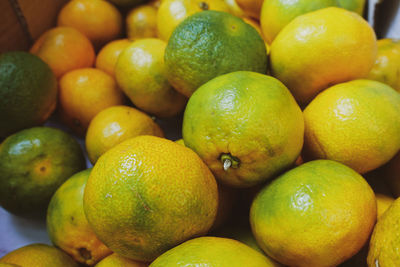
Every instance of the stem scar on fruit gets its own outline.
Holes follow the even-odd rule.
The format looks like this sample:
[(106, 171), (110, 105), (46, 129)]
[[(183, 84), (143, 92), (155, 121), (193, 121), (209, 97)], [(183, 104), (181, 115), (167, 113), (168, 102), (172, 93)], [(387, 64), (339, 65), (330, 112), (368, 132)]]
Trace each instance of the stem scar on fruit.
[(199, 6), (202, 10), (209, 10), (209, 5), (205, 2), (201, 2), (200, 1)]
[(220, 159), (223, 165), (223, 167), (224, 171), (228, 171), (228, 169), (232, 167), (233, 168), (238, 168), (240, 164), (240, 160), (236, 157), (233, 156), (229, 153), (223, 153), (225, 154), (221, 154)]

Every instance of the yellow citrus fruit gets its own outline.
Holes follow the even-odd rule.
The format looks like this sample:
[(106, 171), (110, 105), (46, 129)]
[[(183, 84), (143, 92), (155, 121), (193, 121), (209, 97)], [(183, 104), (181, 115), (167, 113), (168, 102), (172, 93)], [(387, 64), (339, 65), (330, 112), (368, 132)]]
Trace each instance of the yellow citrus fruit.
[(23, 216), (40, 215), (44, 215), (48, 204), (52, 196), (59, 186), (73, 174), (83, 169), (86, 163), (81, 149), (78, 142), (70, 135), (58, 129), (47, 127), (33, 127), (35, 128), (26, 129), (12, 135), (5, 139), (0, 146), (0, 205), (7, 210), (15, 214)]
[(224, 0), (228, 7), (229, 8), (229, 12), (236, 16), (241, 17), (243, 17), (242, 18), (246, 16), (244, 11), (240, 8), (236, 1), (237, 0)]
[(12, 264), (6, 263), (0, 263), (0, 267), (22, 267), (19, 265)]
[(91, 40), (95, 47), (99, 48), (106, 43), (115, 39), (122, 33), (122, 17), (117, 8), (105, 0), (71, 0), (62, 8), (58, 15), (58, 26), (63, 26), (72, 27), (80, 31)]
[(69, 72), (62, 77), (59, 82), (59, 110), (61, 118), (65, 123), (79, 135), (84, 135), (93, 117), (102, 110), (108, 107), (118, 105), (122, 105), (124, 100), (123, 95), (112, 76), (100, 70), (92, 68), (86, 68), (84, 69), (79, 69)]
[(72, 260), (69, 256), (60, 250), (54, 247), (48, 245), (42, 244), (32, 244), (20, 248), (11, 252), (0, 259), (0, 263), (6, 263), (15, 264), (24, 267), (56, 267), (78, 267), (78, 264)]
[(145, 5), (141, 5), (132, 9), (126, 16), (126, 26), (127, 36), (130, 40), (134, 40), (144, 38), (157, 38), (157, 8), (149, 4)]
[(253, 27), (239, 18), (229, 13), (216, 11), (203, 11), (193, 15), (181, 23), (176, 29), (169, 40), (168, 44), (165, 51), (165, 61), (167, 77), (174, 88), (186, 96), (190, 97), (195, 90), (203, 84), (215, 77), (228, 73), (236, 71), (252, 71), (262, 73), (266, 73), (267, 69), (267, 55), (264, 41)]
[(101, 155), (116, 145), (128, 139), (141, 135), (151, 135), (163, 137), (163, 133), (160, 127), (146, 114), (134, 108), (126, 106), (114, 106), (105, 109), (96, 115), (91, 122), (87, 131), (85, 143), (90, 161), (94, 164)]
[(230, 186), (247, 187), (264, 182), (292, 165), (299, 155), (303, 144), (303, 117), (300, 109), (287, 88), (275, 78), (257, 73), (241, 71), (219, 76), (200, 87), (190, 98), (185, 111), (182, 131), (185, 145), (195, 151), (209, 167), (219, 181)]
[(370, 246), (367, 261), (369, 267), (385, 267), (400, 266), (400, 255), (398, 252), (400, 249), (400, 226), (399, 222), (400, 214), (400, 198), (397, 198), (385, 213), (381, 216), (376, 225), (373, 232), (370, 242)]
[(85, 213), (90, 224), (98, 237), (112, 250), (122, 256), (139, 261), (151, 261), (167, 250), (192, 237), (205, 234), (213, 224), (216, 214), (218, 202), (217, 184), (211, 172), (196, 154), (189, 149), (170, 140), (152, 136), (139, 136), (123, 142), (108, 151), (98, 160), (93, 169), (86, 186), (84, 197), (84, 205)]
[(236, 0), (236, 2), (246, 15), (258, 20), (259, 20), (260, 16), (261, 10), (264, 0)]
[(91, 169), (88, 169), (77, 173), (70, 177), (65, 183), (60, 186), (52, 197), (47, 210), (47, 230), (50, 238), (53, 244), (67, 253), (78, 262), (92, 266), (112, 252), (98, 239), (89, 225), (85, 216), (83, 208), (83, 197), (84, 189), (88, 179)]
[(400, 40), (386, 39), (378, 40), (378, 54), (374, 65), (371, 71), (367, 77), (368, 79), (375, 80), (388, 84), (396, 90), (400, 92)]
[(112, 255), (108, 256), (101, 261), (97, 264), (96, 263), (95, 267), (146, 267), (149, 265), (148, 264), (141, 262), (128, 259), (113, 253)]
[(157, 17), (157, 25), (158, 35), (162, 40), (168, 41), (172, 33), (177, 26), (184, 20), (188, 17), (198, 12), (209, 10), (215, 10), (220, 11), (229, 12), (229, 8), (227, 4), (222, 0), (163, 0), (158, 10)]
[(271, 46), (270, 58), (272, 74), (286, 85), (300, 104), (306, 104), (310, 101), (321, 91), (334, 84), (363, 77), (368, 74), (375, 61), (377, 49), (376, 39), (374, 31), (362, 17), (352, 12), (340, 8), (329, 7), (299, 16), (290, 22), (277, 36)]
[(57, 78), (59, 78), (65, 73), (75, 69), (89, 67), (93, 65), (95, 58), (95, 52), (93, 46), (88, 38), (76, 29), (69, 27), (57, 27), (49, 30), (44, 33), (39, 37), (31, 48), (30, 52), (38, 56), (50, 66)]
[(287, 172), (277, 178), (261, 190), (253, 202), (250, 213), (251, 226), (257, 242), (266, 254), (285, 265), (302, 267), (303, 266), (336, 266), (357, 253), (367, 241), (377, 218), (376, 211), (376, 202), (374, 193), (364, 178), (350, 168), (340, 163), (328, 160), (318, 160), (306, 163)]
[(105, 72), (115, 78), (115, 66), (117, 62), (119, 56), (124, 49), (132, 43), (127, 39), (120, 39), (108, 43), (100, 50), (96, 58), (95, 67)]
[(366, 0), (338, 0), (340, 6), (348, 10), (358, 13), (359, 15), (363, 15), (365, 6), (366, 4)]
[(0, 139), (4, 138), (20, 130), (44, 123), (49, 117), (55, 109), (57, 101), (57, 82), (53, 73), (47, 64), (37, 56), (24, 52), (8, 52), (0, 54)]
[(399, 152), (390, 160), (388, 164), (386, 164), (383, 168), (383, 175), (385, 179), (385, 180), (389, 187), (392, 193), (396, 198), (400, 196), (400, 152)]
[(187, 266), (207, 266), (230, 267), (242, 266), (251, 267), (275, 267), (276, 265), (262, 254), (240, 242), (232, 239), (216, 237), (200, 237), (185, 242), (171, 249), (163, 254), (150, 264), (150, 267), (164, 267)]
[(176, 115), (184, 109), (187, 99), (173, 88), (168, 81), (165, 74), (166, 70), (164, 62), (164, 54), (166, 43), (158, 39), (151, 38), (138, 40), (129, 45), (121, 54), (117, 62), (115, 69), (116, 78), (119, 86), (137, 107), (147, 112), (160, 117), (170, 117)]
[(378, 219), (380, 218), (391, 205), (394, 201), (395, 200), (393, 197), (383, 194), (376, 194), (377, 206), (377, 215)]
[(185, 146), (184, 141), (183, 139), (179, 139), (175, 141), (176, 143), (181, 145)]
[(389, 161), (400, 148), (400, 94), (388, 86), (379, 82), (367, 80), (355, 80), (350, 82), (335, 85), (320, 94), (308, 105), (304, 111), (305, 128), (304, 155), (307, 159), (331, 159), (345, 164), (360, 173), (364, 173), (377, 168)]

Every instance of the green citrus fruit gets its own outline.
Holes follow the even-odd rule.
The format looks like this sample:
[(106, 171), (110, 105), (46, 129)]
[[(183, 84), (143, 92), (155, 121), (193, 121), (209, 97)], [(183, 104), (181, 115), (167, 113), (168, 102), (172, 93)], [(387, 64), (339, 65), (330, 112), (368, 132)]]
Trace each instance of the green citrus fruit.
[(170, 37), (165, 53), (165, 62), (167, 78), (176, 90), (189, 97), (200, 86), (213, 78), (226, 73), (242, 70), (253, 71), (262, 73), (266, 73), (267, 69), (267, 55), (265, 45), (262, 38), (252, 26), (246, 23), (241, 19), (229, 13), (217, 11), (201, 11), (189, 17), (179, 24)]
[(27, 128), (44, 123), (55, 109), (57, 100), (57, 85), (55, 76), (47, 64), (38, 57), (26, 52), (8, 52), (0, 55), (0, 138), (3, 138), (22, 129)]

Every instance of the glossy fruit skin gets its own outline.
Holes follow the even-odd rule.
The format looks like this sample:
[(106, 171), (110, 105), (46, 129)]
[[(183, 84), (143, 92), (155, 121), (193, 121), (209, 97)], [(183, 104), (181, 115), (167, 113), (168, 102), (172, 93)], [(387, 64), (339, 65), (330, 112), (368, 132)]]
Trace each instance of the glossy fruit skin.
[(0, 263), (8, 263), (15, 264), (22, 267), (26, 266), (45, 267), (52, 267), (56, 266), (61, 267), (78, 267), (78, 264), (72, 260), (69, 256), (60, 250), (54, 247), (44, 244), (32, 244), (20, 248), (9, 253), (0, 259)]
[(44, 123), (55, 109), (57, 101), (57, 82), (55, 77), (48, 65), (36, 56), (25, 52), (8, 52), (0, 55), (0, 139), (8, 136), (20, 130)]
[(118, 255), (118, 254), (113, 253), (113, 254), (105, 258), (97, 264), (96, 263), (95, 267), (146, 267), (149, 265), (146, 263), (131, 260)]
[(99, 158), (92, 171), (85, 189), (84, 198), (84, 210), (90, 224), (98, 237), (112, 250), (122, 256), (135, 260), (150, 262), (167, 250), (190, 238), (206, 234), (214, 222), (217, 210), (218, 200), (217, 184), (211, 172), (196, 154), (189, 149), (170, 140), (152, 136), (139, 136), (121, 143), (108, 151)]
[(35, 127), (18, 132), (10, 136), (4, 140), (0, 147), (0, 204), (7, 210), (15, 214), (22, 216), (26, 216), (39, 215), (44, 213), (52, 195), (63, 182), (73, 174), (81, 170), (85, 167), (85, 160), (81, 149), (77, 141), (70, 135), (58, 129), (46, 127)]
[(132, 43), (127, 39), (118, 39), (120, 40), (115, 40), (107, 44), (101, 49), (97, 55), (95, 65), (96, 68), (101, 70), (105, 72), (115, 78), (115, 66), (117, 62), (119, 56), (124, 49)]
[(329, 160), (318, 160), (303, 164), (283, 174), (262, 189), (253, 202), (250, 213), (250, 223), (257, 242), (266, 254), (285, 265), (294, 266), (336, 266), (357, 253), (368, 239), (376, 220), (376, 202), (374, 193), (363, 177), (345, 165)]
[(254, 28), (236, 16), (224, 12), (212, 11), (203, 11), (193, 15), (181, 23), (176, 29), (169, 40), (165, 53), (165, 62), (167, 78), (174, 88), (189, 98), (197, 88), (208, 81), (220, 75), (236, 71), (252, 71), (262, 73), (266, 73), (267, 69), (267, 55), (264, 41)]
[(371, 69), (375, 61), (377, 50), (376, 36), (370, 25), (360, 16), (355, 13), (336, 7), (328, 7), (296, 17), (277, 35), (271, 46), (270, 59), (272, 75), (281, 81), (289, 88), (299, 104), (303, 106), (307, 104), (321, 91), (335, 84), (365, 77)]
[(88, 169), (77, 173), (72, 176), (64, 183), (59, 187), (52, 197), (47, 210), (47, 229), (50, 239), (54, 245), (67, 253), (76, 261), (80, 263), (92, 266), (105, 257), (112, 253), (96, 236), (90, 227), (85, 216), (83, 208), (83, 194), (91, 169)]
[[(303, 143), (304, 124), (301, 110), (288, 90), (282, 83), (270, 76), (252, 72), (240, 71), (220, 76), (201, 86), (190, 98), (185, 111), (182, 131), (185, 145), (195, 151), (209, 167), (219, 181), (227, 185), (237, 187), (250, 187), (270, 179), (292, 165), (300, 153)], [(223, 167), (223, 155), (229, 156), (239, 164), (225, 171)]]
[(57, 78), (59, 78), (65, 73), (75, 69), (89, 67), (93, 65), (95, 58), (95, 52), (93, 46), (88, 38), (77, 30), (70, 27), (55, 27), (42, 34), (36, 41), (30, 50), (31, 53), (38, 56), (49, 65)]
[(370, 242), (370, 246), (367, 259), (368, 265), (370, 267), (380, 266), (381, 267), (398, 266), (400, 263), (400, 255), (396, 252), (399, 250), (400, 244), (399, 218), (400, 210), (400, 200), (398, 197), (385, 213), (381, 216), (376, 225), (372, 234)]
[(318, 95), (304, 110), (305, 132), (304, 155), (306, 159), (331, 159), (342, 163), (361, 173), (365, 173), (381, 166), (390, 160), (400, 148), (400, 94), (390, 87), (382, 83), (369, 80), (355, 80), (333, 86)]

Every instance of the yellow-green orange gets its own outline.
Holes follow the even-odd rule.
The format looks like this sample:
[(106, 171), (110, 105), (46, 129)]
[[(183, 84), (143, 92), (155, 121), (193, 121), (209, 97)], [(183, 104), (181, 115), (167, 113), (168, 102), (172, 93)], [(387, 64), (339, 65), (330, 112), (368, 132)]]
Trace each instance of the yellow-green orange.
[(377, 50), (376, 37), (373, 29), (363, 18), (355, 13), (336, 7), (330, 7), (308, 13), (297, 17), (284, 27), (272, 43), (270, 55), (271, 73), (288, 87), (298, 102), (303, 105), (310, 101), (321, 91), (334, 84), (364, 77), (369, 73), (375, 61)]
[(32, 244), (20, 248), (9, 253), (0, 259), (0, 263), (6, 263), (15, 264), (22, 267), (61, 267), (78, 267), (78, 264), (72, 260), (69, 256), (60, 250), (54, 247), (48, 245), (42, 244)]
[(277, 178), (270, 184), (263, 188), (252, 203), (250, 214), (251, 227), (258, 243), (265, 253), (283, 264), (291, 266), (320, 266), (336, 266), (357, 253), (368, 239), (376, 220), (376, 202), (374, 194), (367, 182), (356, 172), (343, 164), (328, 160), (319, 160), (306, 163), (287, 172)]
[(379, 82), (367, 80), (356, 80), (349, 82), (335, 85), (318, 95), (304, 110), (305, 130), (304, 156), (309, 159), (315, 159), (319, 158), (335, 160), (349, 166), (360, 173), (364, 173), (376, 169), (390, 160), (400, 148), (400, 94), (388, 86)]
[(121, 53), (131, 42), (127, 39), (118, 39), (120, 40), (115, 40), (107, 44), (101, 49), (97, 55), (95, 65), (96, 68), (101, 70), (109, 74), (110, 75), (115, 78), (115, 66), (117, 62), (118, 58)]
[(215, 218), (218, 204), (218, 196), (216, 182), (211, 172), (196, 154), (191, 150), (170, 140), (152, 136), (139, 136), (123, 142), (108, 151), (100, 157), (93, 169), (86, 186), (84, 197), (84, 205), (85, 213), (90, 224), (98, 237), (112, 250), (120, 255), (134, 260), (151, 261), (167, 250), (188, 239), (195, 236), (204, 235), (211, 227)]
[(386, 39), (378, 40), (378, 54), (374, 65), (371, 71), (367, 77), (368, 79), (375, 80), (388, 84), (396, 90), (400, 92), (400, 40)]
[(207, 266), (230, 267), (240, 267), (244, 266), (249, 267), (275, 267), (277, 265), (262, 254), (240, 242), (232, 239), (216, 237), (200, 237), (185, 242), (174, 248), (168, 251), (156, 259), (150, 266), (153, 267), (164, 267), (187, 266)]
[(48, 204), (52, 195), (63, 182), (73, 174), (81, 170), (85, 167), (85, 160), (81, 149), (77, 141), (70, 135), (58, 129), (46, 127), (35, 127), (18, 132), (4, 140), (0, 147), (0, 205), (7, 210), (18, 215), (32, 215), (45, 213)]
[(185, 111), (182, 131), (185, 145), (195, 151), (209, 167), (220, 182), (233, 186), (240, 187), (247, 187), (264, 182), (293, 164), (299, 155), (303, 144), (303, 117), (300, 109), (287, 88), (275, 78), (254, 72), (240, 71), (220, 76), (201, 86), (190, 98)]
[(164, 62), (164, 54), (166, 43), (162, 40), (151, 38), (134, 41), (120, 55), (115, 68), (116, 77), (118, 84), (125, 93), (137, 107), (149, 113), (162, 117), (168, 117), (176, 115), (183, 110), (187, 99), (182, 95), (172, 88), (166, 77), (166, 70)]
[(266, 73), (267, 69), (267, 55), (264, 41), (254, 28), (239, 18), (229, 13), (214, 11), (204, 11), (195, 14), (183, 21), (175, 30), (169, 40), (165, 53), (165, 61), (167, 77), (174, 88), (183, 94), (189, 97), (198, 87), (217, 76), (235, 71), (252, 71), (262, 73)]
[(83, 210), (83, 197), (84, 189), (88, 179), (91, 169), (88, 169), (75, 174), (62, 185), (58, 189), (52, 197), (47, 210), (47, 230), (50, 238), (53, 244), (67, 253), (78, 262), (91, 266), (95, 264), (108, 255), (112, 253), (96, 236), (88, 223)]
[(24, 52), (8, 52), (0, 55), (0, 139), (8, 136), (20, 130), (44, 123), (55, 109), (57, 100), (57, 86), (56, 79), (49, 66), (38, 57), (34, 55)]
[(163, 137), (163, 133), (161, 129), (153, 120), (153, 119), (146, 114), (134, 108), (126, 106), (115, 106), (106, 109), (97, 114), (91, 122), (86, 135), (86, 148), (90, 160), (93, 164), (97, 161), (99, 157), (111, 148), (120, 143), (128, 139), (141, 135), (151, 135)]
[(131, 260), (118, 255), (114, 253), (112, 255), (108, 256), (98, 263), (95, 267), (146, 267), (149, 265), (147, 264), (142, 262), (136, 261)]
[(369, 267), (385, 267), (400, 266), (400, 255), (398, 252), (400, 249), (400, 198), (397, 198), (393, 203), (387, 211), (380, 218), (377, 223), (374, 229), (370, 242), (370, 246), (367, 261)]

